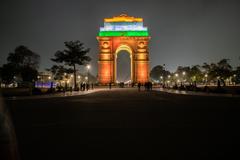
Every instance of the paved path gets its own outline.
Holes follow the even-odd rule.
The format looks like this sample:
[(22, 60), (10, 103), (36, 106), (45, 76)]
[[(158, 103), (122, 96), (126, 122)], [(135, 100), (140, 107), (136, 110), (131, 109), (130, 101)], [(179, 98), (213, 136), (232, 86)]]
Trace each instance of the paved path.
[(228, 94), (224, 94), (210, 93), (200, 92), (188, 91), (184, 91), (171, 89), (155, 88), (154, 89), (155, 91), (159, 91), (168, 93), (172, 94), (187, 95), (200, 96), (213, 97), (211, 96), (216, 97), (236, 97), (240, 98), (240, 95)]
[(154, 91), (150, 92), (143, 91), (139, 92), (135, 89), (113, 89), (80, 96), (43, 98), (41, 99), (19, 99), (14, 101), (10, 100), (6, 101), (7, 106), (11, 109), (12, 114), (19, 144), (20, 154), (22, 160), (69, 159), (112, 159), (163, 159), (221, 159), (219, 158), (231, 159), (235, 156), (238, 156), (233, 159), (239, 159), (239, 150), (235, 147), (240, 145), (238, 138), (240, 134), (239, 130), (240, 114), (240, 99), (233, 97), (212, 97), (170, 94), (163, 92)]
[(41, 95), (25, 96), (19, 96), (9, 97), (6, 99), (11, 100), (20, 100), (35, 99), (41, 99), (56, 98), (60, 98), (69, 97), (78, 96), (85, 95), (97, 92), (107, 90), (103, 88), (98, 88), (100, 89), (96, 89), (87, 91), (77, 91), (69, 92), (61, 93), (49, 94)]

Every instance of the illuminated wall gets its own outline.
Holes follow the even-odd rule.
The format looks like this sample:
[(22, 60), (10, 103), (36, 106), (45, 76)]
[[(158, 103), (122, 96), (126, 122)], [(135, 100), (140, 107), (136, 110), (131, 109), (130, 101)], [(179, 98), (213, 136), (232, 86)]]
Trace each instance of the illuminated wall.
[(149, 59), (148, 44), (150, 39), (149, 35), (148, 28), (143, 26), (143, 19), (141, 18), (130, 17), (124, 14), (122, 15), (111, 18), (106, 18), (104, 21), (104, 27), (101, 27), (97, 38), (99, 43), (99, 60), (98, 64), (99, 70), (98, 75), (98, 79), (101, 84), (106, 84), (111, 82), (114, 83), (116, 82), (116, 61), (117, 53), (124, 50), (130, 53), (131, 57), (131, 78), (132, 82), (141, 82), (143, 83), (149, 81)]

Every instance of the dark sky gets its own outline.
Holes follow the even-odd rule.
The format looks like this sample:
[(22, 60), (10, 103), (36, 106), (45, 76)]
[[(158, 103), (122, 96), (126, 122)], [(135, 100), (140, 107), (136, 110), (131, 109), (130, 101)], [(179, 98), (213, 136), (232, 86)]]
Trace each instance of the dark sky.
[(138, 17), (143, 17), (145, 21), (145, 26), (149, 27), (151, 38), (150, 51), (151, 65), (152, 67), (158, 64), (166, 64), (167, 69), (174, 70), (179, 65), (186, 65), (201, 64), (205, 62), (216, 62), (223, 58), (229, 58), (234, 66), (239, 65), (240, 47), (240, 1), (236, 0), (1, 0), (0, 7), (0, 64), (6, 63), (7, 54), (19, 45), (25, 45), (41, 55), (41, 70), (49, 67), (52, 63), (50, 59), (56, 51), (63, 48), (63, 42), (70, 40), (80, 40), (84, 42), (86, 46), (91, 48), (92, 65), (95, 74), (97, 69), (97, 54), (98, 54), (96, 37), (100, 26), (103, 26), (103, 18), (110, 17), (124, 13)]

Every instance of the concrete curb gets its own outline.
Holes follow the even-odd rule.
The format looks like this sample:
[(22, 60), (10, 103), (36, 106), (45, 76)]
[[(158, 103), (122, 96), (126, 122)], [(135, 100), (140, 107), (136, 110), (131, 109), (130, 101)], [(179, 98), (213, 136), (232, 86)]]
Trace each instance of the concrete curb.
[(154, 89), (154, 91), (158, 91), (167, 93), (172, 94), (186, 95), (199, 96), (214, 97), (239, 97), (240, 99), (240, 95), (226, 94), (222, 94), (210, 93), (198, 92), (188, 91), (184, 91), (169, 89), (164, 89), (160, 88), (162, 89)]
[(10, 100), (25, 100), (30, 99), (28, 100), (41, 99), (55, 98), (59, 98), (71, 97), (80, 96), (87, 95), (89, 94), (98, 92), (103, 90), (105, 89), (94, 89), (96, 90), (92, 90), (81, 92), (82, 91), (77, 92), (79, 91), (75, 92), (75, 91), (71, 93), (70, 92), (62, 93), (55, 94), (43, 95), (30, 96), (18, 97), (9, 97), (5, 99)]

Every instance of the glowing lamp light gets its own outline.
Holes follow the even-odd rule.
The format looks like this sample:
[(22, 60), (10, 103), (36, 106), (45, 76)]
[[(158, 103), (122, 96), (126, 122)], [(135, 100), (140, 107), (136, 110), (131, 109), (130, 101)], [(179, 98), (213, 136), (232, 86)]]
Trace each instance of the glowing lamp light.
[(87, 65), (87, 66), (88, 71), (91, 67), (90, 65)]

